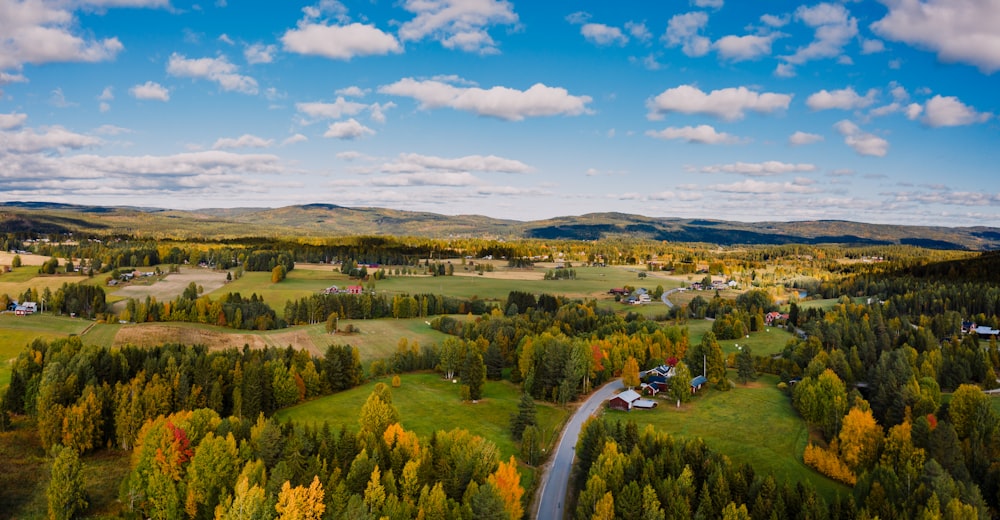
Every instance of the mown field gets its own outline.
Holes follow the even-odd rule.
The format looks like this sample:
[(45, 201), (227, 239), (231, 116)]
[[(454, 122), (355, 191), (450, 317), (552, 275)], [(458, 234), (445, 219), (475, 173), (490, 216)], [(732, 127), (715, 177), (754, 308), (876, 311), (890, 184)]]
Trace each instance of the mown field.
[[(504, 460), (517, 453), (516, 445), (509, 432), (509, 416), (516, 412), (521, 389), (506, 381), (487, 381), (483, 391), (484, 398), (475, 404), (460, 401), (458, 384), (441, 378), (437, 373), (412, 373), (401, 375), (401, 387), (392, 389), (393, 404), (399, 412), (401, 425), (407, 430), (415, 432), (425, 442), (435, 431), (461, 428), (494, 442), (497, 446)], [(359, 387), (317, 399), (279, 411), (275, 417), (280, 420), (320, 424), (325, 421), (337, 428), (344, 424), (350, 430), (357, 430), (360, 410), (376, 383), (372, 381)], [(554, 444), (571, 410), (546, 403), (537, 402), (537, 416), (543, 444), (548, 451)], [(534, 472), (522, 471), (522, 483), (528, 490), (534, 481)], [(387, 378), (380, 382), (391, 383)]]
[(828, 501), (837, 494), (850, 492), (848, 488), (813, 471), (802, 462), (802, 455), (809, 436), (808, 428), (792, 407), (790, 399), (777, 388), (777, 376), (765, 375), (747, 386), (740, 385), (728, 392), (705, 390), (679, 409), (670, 401), (658, 398), (659, 406), (652, 410), (636, 410), (631, 412), (605, 411), (606, 418), (635, 421), (640, 427), (640, 432), (647, 424), (680, 438), (701, 437), (710, 448), (726, 455), (735, 461), (749, 463), (760, 473), (772, 473), (780, 481), (809, 483)]
[(16, 316), (11, 313), (0, 313), (0, 361), (0, 388), (6, 387), (10, 380), (11, 368), (10, 364), (25, 347), (35, 339), (52, 340), (82, 333), (92, 322), (80, 319), (37, 314), (29, 316)]
[[(744, 338), (732, 340), (717, 340), (725, 355), (738, 353), (737, 345), (741, 346), (748, 345), (755, 356), (775, 355), (782, 352), (788, 341), (795, 338), (792, 334), (782, 328), (768, 327), (763, 331), (752, 332), (748, 338)], [(688, 328), (690, 341), (692, 345), (700, 343), (705, 333), (712, 330), (713, 320), (686, 320), (682, 325)]]

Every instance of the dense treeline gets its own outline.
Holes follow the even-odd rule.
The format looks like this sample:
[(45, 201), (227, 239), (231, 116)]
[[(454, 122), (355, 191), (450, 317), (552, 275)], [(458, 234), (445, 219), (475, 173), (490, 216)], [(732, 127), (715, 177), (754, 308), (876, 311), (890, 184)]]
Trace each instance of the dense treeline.
[(168, 302), (159, 302), (154, 298), (147, 296), (145, 300), (127, 299), (124, 311), (119, 313), (119, 319), (138, 323), (175, 321), (208, 324), (244, 330), (269, 330), (286, 327), (286, 322), (277, 316), (276, 312), (254, 293), (248, 298), (236, 293), (227, 293), (214, 300), (208, 296), (198, 296), (197, 286), (193, 282), (178, 297)]
[(106, 446), (132, 447), (143, 423), (158, 416), (184, 410), (208, 407), (222, 416), (232, 415), (252, 419), (308, 398), (360, 385), (363, 375), (357, 351), (349, 346), (330, 345), (323, 358), (314, 358), (303, 350), (269, 348), (264, 350), (232, 349), (211, 352), (204, 346), (167, 345), (151, 348), (125, 347), (115, 350), (84, 344), (76, 337), (49, 343), (36, 339), (13, 363), (11, 381), (0, 405), (0, 415), (26, 414), (34, 418), (44, 448), (60, 443), (83, 452)]
[(484, 300), (474, 299), (464, 299), (432, 294), (400, 295), (373, 294), (368, 291), (361, 294), (316, 294), (286, 303), (283, 316), (286, 322), (292, 324), (305, 324), (325, 321), (332, 314), (344, 319), (374, 319), (391, 317), (398, 318), (424, 317), (445, 314), (482, 314), (493, 308), (493, 304)]

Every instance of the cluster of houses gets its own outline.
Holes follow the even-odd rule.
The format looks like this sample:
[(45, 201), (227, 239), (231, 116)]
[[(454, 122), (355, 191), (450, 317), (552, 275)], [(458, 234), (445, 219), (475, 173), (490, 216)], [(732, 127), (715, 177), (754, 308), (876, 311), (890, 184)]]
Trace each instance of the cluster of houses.
[(764, 317), (764, 321), (766, 326), (771, 326), (779, 322), (786, 322), (789, 318), (789, 314), (773, 311), (768, 313)]
[(147, 277), (152, 277), (156, 275), (156, 272), (152, 271), (145, 272), (136, 270), (131, 272), (121, 273), (118, 279), (112, 279), (107, 282), (109, 286), (114, 286), (120, 283), (127, 283), (132, 281), (133, 279)]
[(38, 306), (36, 302), (27, 302), (19, 303), (15, 301), (12, 301), (8, 304), (7, 311), (12, 312), (17, 316), (26, 316), (38, 312)]
[(363, 294), (363, 286), (359, 285), (346, 286), (345, 288), (340, 288), (335, 285), (327, 288), (323, 290), (323, 294)]
[(723, 290), (735, 288), (739, 285), (734, 279), (727, 282), (715, 280), (709, 285), (702, 284), (701, 282), (693, 282), (688, 288), (689, 290), (696, 291)]
[[(641, 383), (638, 390), (628, 389), (611, 398), (608, 403), (609, 408), (616, 410), (627, 411), (634, 409), (651, 409), (656, 407), (658, 403), (643, 396), (653, 397), (667, 389), (670, 379), (674, 376), (672, 367), (665, 365), (661, 365), (640, 373), (640, 377), (646, 382)], [(707, 382), (707, 378), (703, 375), (698, 375), (689, 382), (690, 392), (693, 394), (699, 391)]]
[(651, 302), (651, 297), (647, 289), (643, 288), (635, 289), (634, 293), (629, 293), (631, 292), (624, 288), (612, 288), (607, 293), (620, 297), (622, 302), (633, 305), (639, 305)]
[(987, 326), (982, 326), (978, 325), (974, 322), (968, 321), (963, 321), (962, 326), (962, 334), (976, 334), (982, 338), (986, 338), (1000, 336), (1000, 330)]

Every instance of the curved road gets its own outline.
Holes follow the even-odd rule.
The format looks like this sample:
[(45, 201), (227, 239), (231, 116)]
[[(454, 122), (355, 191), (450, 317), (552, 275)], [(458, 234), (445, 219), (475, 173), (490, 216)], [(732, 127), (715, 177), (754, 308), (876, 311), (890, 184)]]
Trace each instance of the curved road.
[(564, 429), (554, 454), (541, 479), (540, 497), (535, 518), (539, 520), (562, 520), (565, 514), (564, 505), (571, 471), (575, 455), (575, 447), (584, 422), (606, 401), (623, 389), (622, 379), (616, 379), (606, 384), (591, 394), (570, 419)]
[(661, 297), (662, 302), (669, 308), (673, 308), (674, 304), (668, 299), (668, 296), (679, 291), (679, 288), (675, 288), (664, 292)]

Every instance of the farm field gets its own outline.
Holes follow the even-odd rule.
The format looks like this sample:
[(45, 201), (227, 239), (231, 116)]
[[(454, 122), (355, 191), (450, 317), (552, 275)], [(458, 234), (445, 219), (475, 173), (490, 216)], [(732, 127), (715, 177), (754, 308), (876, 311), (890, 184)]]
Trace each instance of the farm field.
[[(789, 340), (796, 337), (782, 328), (768, 327), (763, 331), (752, 332), (749, 338), (744, 338), (732, 340), (717, 340), (725, 355), (739, 352), (735, 345), (749, 345), (754, 356), (772, 355), (781, 353)], [(705, 333), (711, 331), (713, 322), (709, 320), (700, 320), (690, 319), (681, 325), (688, 327), (690, 344), (694, 345), (700, 343)]]
[(302, 269), (296, 268), (289, 272), (284, 280), (278, 283), (271, 283), (271, 272), (245, 272), (242, 277), (229, 283), (224, 287), (224, 292), (240, 293), (243, 297), (248, 297), (252, 294), (256, 294), (281, 315), (287, 301), (310, 296), (332, 285), (354, 285), (360, 283), (356, 280), (351, 281), (348, 276), (342, 274), (328, 265), (328, 270), (308, 269)]
[(0, 294), (6, 294), (13, 299), (19, 299), (19, 296), (29, 289), (35, 289), (41, 294), (46, 287), (54, 292), (65, 283), (77, 283), (87, 280), (89, 277), (70, 274), (38, 275), (38, 266), (23, 266), (0, 276)]
[(838, 493), (847, 493), (850, 489), (817, 473), (802, 463), (802, 454), (809, 436), (808, 428), (792, 407), (790, 399), (778, 389), (776, 376), (764, 375), (747, 386), (739, 385), (730, 392), (705, 390), (678, 410), (670, 400), (658, 399), (659, 406), (652, 410), (639, 410), (631, 412), (605, 411), (606, 418), (636, 421), (641, 431), (647, 424), (680, 438), (701, 437), (710, 448), (726, 455), (735, 461), (750, 463), (758, 473), (772, 473), (780, 481), (809, 483), (828, 501)]
[(116, 288), (106, 288), (107, 292), (117, 300), (124, 300), (130, 298), (143, 300), (148, 296), (162, 302), (172, 300), (183, 293), (183, 292), (192, 282), (204, 289), (203, 294), (209, 294), (222, 287), (226, 284), (226, 273), (222, 271), (214, 271), (206, 269), (188, 268), (181, 268), (180, 272), (167, 274), (151, 283), (141, 283), (149, 279), (142, 279), (124, 286)]

